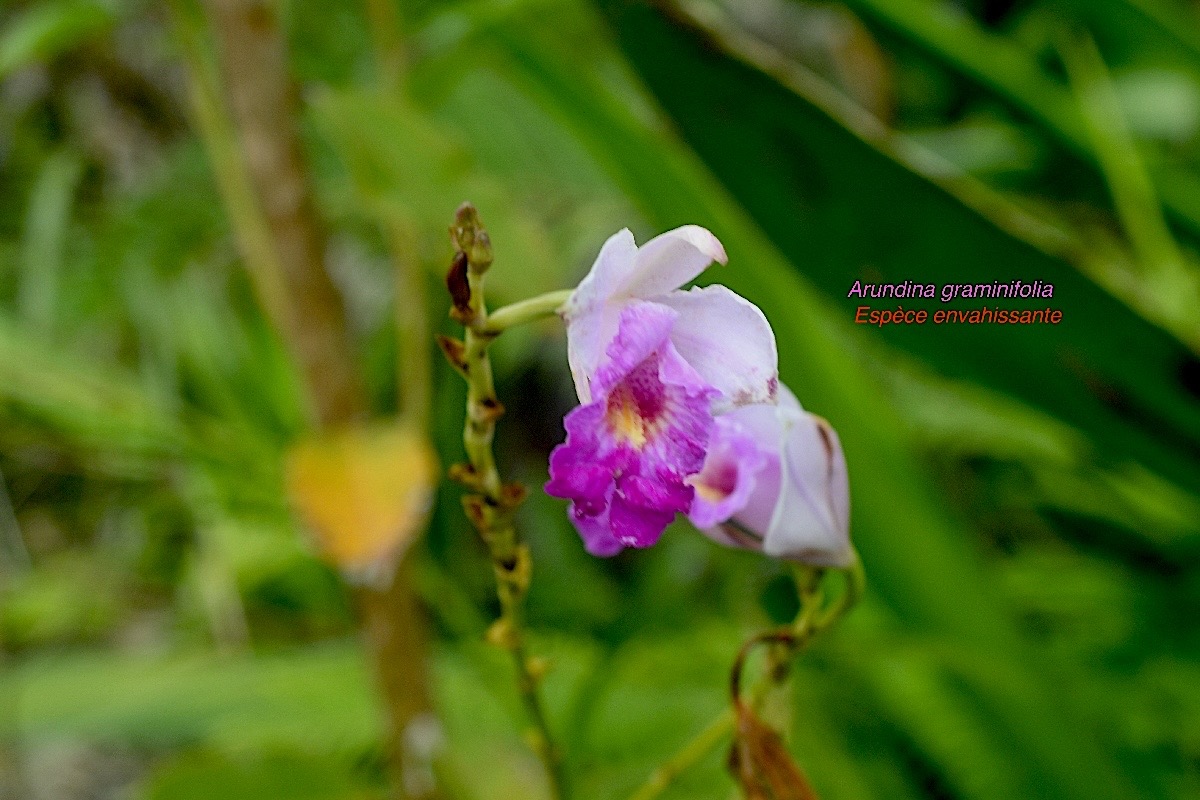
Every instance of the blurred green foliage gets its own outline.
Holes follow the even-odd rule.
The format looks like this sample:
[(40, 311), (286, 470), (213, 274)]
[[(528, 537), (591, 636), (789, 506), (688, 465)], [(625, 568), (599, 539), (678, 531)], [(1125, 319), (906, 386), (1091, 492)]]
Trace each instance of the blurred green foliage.
[[(282, 7), (319, 208), (331, 231), (326, 263), (344, 298), (375, 415), (394, 412), (393, 276), (380, 224), (406, 229), (428, 282), (432, 318), (445, 321), (440, 279), (450, 253), (444, 230), (461, 199), (477, 204), (495, 242), (494, 303), (577, 282), (607, 234), (629, 225), (641, 240), (683, 222), (707, 225), (727, 244), (731, 265), (709, 274), (762, 306), (777, 332), (784, 381), (841, 433), (851, 470), (853, 531), (871, 583), (866, 602), (797, 666), (791, 746), (822, 798), (1184, 798), (1200, 794), (1200, 240), (1200, 13), (1183, 0), (846, 0), (715, 0), (650, 6), (634, 0), (485, 0), (397, 5), (406, 64), (402, 92), (381, 88), (366, 7), (295, 0)], [(0, 797), (381, 798), (381, 718), (344, 586), (314, 555), (282, 499), (281, 452), (306, 426), (293, 365), (255, 301), (189, 100), (179, 25), (199, 8), (140, 2), (8, 2), (0, 7), (0, 755)], [(519, 519), (535, 554), (529, 614), (535, 649), (551, 657), (546, 700), (581, 797), (622, 798), (723, 707), (728, 667), (742, 639), (794, 610), (780, 567), (750, 554), (719, 549), (680, 522), (656, 548), (600, 562), (584, 554), (560, 503), (534, 492)], [(521, 743), (521, 712), (504, 658), (480, 642), (495, 611), (489, 563), (447, 487), (416, 559), (417, 582), (435, 626), (435, 694), (448, 739), (438, 776), (457, 798), (540, 797), (538, 763)], [(1051, 281), (1064, 323), (1051, 327), (855, 328), (852, 282)], [(573, 399), (560, 329), (550, 323), (507, 335), (495, 346), (500, 394), (508, 409), (497, 446), (506, 474), (537, 487)], [(435, 439), (445, 464), (460, 458), (461, 382), (439, 371)], [(664, 794), (670, 799), (727, 797), (733, 790), (716, 752)]]

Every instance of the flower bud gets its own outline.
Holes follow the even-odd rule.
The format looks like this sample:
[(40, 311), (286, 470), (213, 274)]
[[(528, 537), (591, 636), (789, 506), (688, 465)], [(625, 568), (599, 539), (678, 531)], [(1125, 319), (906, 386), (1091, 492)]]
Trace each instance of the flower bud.
[(742, 407), (719, 418), (703, 469), (689, 480), (697, 494), (688, 517), (709, 537), (724, 544), (759, 550), (773, 557), (819, 566), (847, 567), (854, 559), (849, 533), (849, 493), (846, 464), (837, 435), (827, 421), (803, 410), (790, 391), (780, 386), (780, 404)]
[(457, 250), (466, 256), (470, 271), (475, 274), (482, 274), (489, 268), (493, 260), (492, 246), (488, 235), (479, 218), (478, 212), (472, 204), (464, 203), (456, 210), (455, 223), (450, 230), (451, 236)]

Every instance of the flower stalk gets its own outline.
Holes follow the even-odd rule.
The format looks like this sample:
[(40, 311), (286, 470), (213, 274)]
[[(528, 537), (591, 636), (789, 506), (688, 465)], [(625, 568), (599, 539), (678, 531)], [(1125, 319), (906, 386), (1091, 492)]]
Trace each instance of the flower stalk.
[(570, 296), (572, 290), (559, 290), (540, 295), (502, 307), (488, 315), (482, 330), (489, 334), (497, 335), (506, 329), (558, 314)]
[(827, 606), (824, 584), (826, 569), (807, 565), (795, 565), (795, 581), (801, 607), (791, 625), (757, 634), (742, 645), (731, 671), (732, 707), (725, 710), (653, 772), (643, 784), (630, 796), (629, 800), (655, 800), (685, 771), (700, 761), (734, 732), (738, 722), (738, 709), (742, 704), (741, 677), (747, 657), (754, 648), (763, 644), (769, 645), (766, 670), (751, 691), (751, 706), (758, 709), (772, 691), (781, 687), (787, 680), (793, 660), (819, 635), (840, 620), (860, 599), (865, 588), (865, 575), (856, 555), (850, 567), (834, 571), (842, 573), (845, 584), (840, 594)]
[(467, 382), (467, 398), (463, 440), (468, 462), (451, 467), (450, 475), (473, 492), (463, 497), (464, 510), (488, 548), (497, 583), (500, 616), (489, 631), (488, 640), (508, 650), (513, 657), (521, 700), (532, 726), (528, 739), (544, 765), (553, 798), (564, 800), (568, 795), (560, 752), (555, 745), (538, 690), (544, 668), (527, 654), (523, 630), (523, 604), (530, 582), (532, 564), (527, 546), (521, 542), (514, 523), (515, 511), (526, 495), (523, 485), (502, 482), (492, 448), (496, 422), (505, 411), (496, 396), (488, 347), (505, 328), (552, 314), (566, 297), (552, 294), (501, 309), (489, 320), (484, 294), (485, 275), (492, 262), (491, 242), (473, 206), (463, 203), (450, 230), (456, 253), (446, 280), (453, 304), (451, 315), (465, 326), (462, 341), (440, 336), (438, 342), (449, 361)]
[(673, 782), (689, 768), (702, 759), (728, 736), (734, 728), (735, 718), (734, 711), (730, 707), (716, 717), (707, 727), (689, 741), (669, 759), (656, 768), (644, 784), (631, 796), (628, 800), (653, 800), (663, 793)]
[(836, 622), (857, 600), (862, 590), (862, 570), (856, 557), (853, 566), (843, 572), (846, 585), (842, 594), (826, 608), (823, 580), (828, 570), (807, 565), (795, 565), (794, 578), (800, 602), (800, 609), (794, 621), (786, 627), (761, 633), (746, 642), (737, 658), (732, 673), (733, 693), (736, 703), (740, 697), (740, 674), (750, 651), (759, 644), (769, 644), (764, 680), (759, 681), (752, 691), (752, 704), (755, 709), (760, 709), (771, 691), (780, 687), (786, 682), (793, 660), (817, 636)]

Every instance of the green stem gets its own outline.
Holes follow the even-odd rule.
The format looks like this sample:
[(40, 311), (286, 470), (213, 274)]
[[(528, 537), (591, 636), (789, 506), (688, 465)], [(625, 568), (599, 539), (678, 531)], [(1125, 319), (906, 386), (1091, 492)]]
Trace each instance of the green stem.
[(547, 293), (508, 305), (494, 311), (487, 319), (482, 329), (491, 334), (498, 334), (509, 328), (535, 321), (539, 319), (560, 313), (562, 307), (570, 296), (572, 290), (560, 290)]
[(259, 301), (275, 328), (282, 333), (292, 330), (292, 309), (288, 298), (282, 265), (275, 249), (270, 230), (239, 154), (236, 132), (220, 93), (213, 66), (202, 42), (201, 24), (180, 0), (173, 0), (169, 4), (174, 20), (183, 62), (187, 75), (190, 98), (201, 139), (211, 163), (230, 223)]
[(824, 631), (833, 625), (858, 603), (865, 591), (866, 585), (865, 572), (856, 552), (853, 563), (848, 567), (840, 571), (845, 581), (845, 586), (842, 593), (830, 608), (818, 618), (815, 624), (817, 632)]
[[(754, 643), (769, 643), (768, 667), (751, 692), (753, 706), (761, 705), (770, 691), (785, 681), (792, 660), (820, 633), (827, 629), (845, 614), (860, 598), (865, 587), (865, 576), (856, 554), (853, 564), (841, 571), (847, 584), (842, 593), (830, 608), (822, 612), (824, 600), (822, 585), (825, 569), (802, 565), (796, 566), (795, 579), (802, 607), (791, 625), (774, 633), (759, 634), (743, 647), (734, 671), (740, 671), (742, 658)], [(663, 793), (681, 773), (699, 761), (733, 731), (736, 718), (734, 710), (729, 707), (666, 762), (659, 766), (628, 800), (653, 800)]]
[(757, 683), (752, 691), (752, 706), (760, 711), (770, 693), (786, 681), (792, 661), (824, 627), (821, 625), (824, 596), (822, 582), (826, 569), (797, 564), (794, 574), (795, 581), (801, 605), (796, 617), (789, 627), (779, 632), (784, 636), (771, 644), (768, 654), (768, 662), (764, 678)]
[(727, 708), (703, 730), (681, 748), (675, 755), (655, 769), (647, 781), (631, 796), (628, 800), (653, 800), (663, 792), (685, 771), (703, 758), (723, 741), (734, 730), (735, 716), (732, 708)]
[[(430, 412), (432, 400), (432, 363), (429, 346), (430, 326), (426, 304), (424, 280), (416, 245), (417, 238), (404, 216), (387, 207), (379, 215), (393, 267), (395, 294), (394, 328), (396, 335), (397, 362), (396, 366), (398, 415), (414, 428), (423, 432), (430, 430)], [(406, 57), (398, 10), (393, 0), (365, 0), (379, 85), (388, 94), (398, 94), (404, 79)]]
[[(560, 753), (555, 745), (538, 691), (540, 677), (527, 655), (524, 641), (522, 611), (532, 568), (527, 548), (520, 541), (512, 517), (524, 494), (520, 487), (503, 484), (492, 449), (496, 421), (504, 411), (496, 396), (492, 368), (487, 349), (500, 331), (491, 329), (484, 296), (485, 273), (491, 262), (491, 246), (472, 206), (465, 205), (459, 210), (453, 232), (460, 259), (466, 259), (466, 277), (469, 291), (465, 307), (457, 305), (462, 298), (454, 298), (465, 328), (461, 351), (450, 357), (467, 382), (466, 418), (462, 437), (470, 468), (460, 477), (479, 494), (464, 497), (464, 505), (488, 548), (496, 577), (501, 613), (488, 638), (509, 650), (516, 666), (519, 696), (533, 726), (531, 742), (545, 769), (553, 799), (566, 800), (568, 791)], [(553, 306), (539, 315), (553, 312)], [(525, 315), (509, 312), (508, 317)]]
[[(482, 324), (467, 327), (464, 338), (466, 377), (468, 390), (466, 416), (463, 435), (464, 447), (481, 489), (488, 500), (498, 501), (502, 492), (502, 483), (492, 448), (495, 430), (495, 421), (500, 405), (495, 393), (493, 373), (487, 348), (494, 337), (482, 332)], [(489, 527), (489, 532), (495, 537), (502, 534), (495, 543), (489, 541), (489, 546), (501, 547), (505, 560), (510, 559), (515, 545), (515, 533), (507, 524), (511, 520), (503, 519), (505, 525), (501, 528), (494, 524)], [(482, 296), (482, 275), (478, 280), (472, 279), (472, 296)], [(484, 323), (487, 313), (482, 304), (477, 313)]]

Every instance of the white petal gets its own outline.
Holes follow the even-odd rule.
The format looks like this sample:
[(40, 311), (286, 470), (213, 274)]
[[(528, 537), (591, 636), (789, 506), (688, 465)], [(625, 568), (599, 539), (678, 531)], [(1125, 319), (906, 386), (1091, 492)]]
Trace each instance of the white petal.
[(787, 434), (781, 457), (781, 490), (770, 526), (764, 538), (764, 552), (772, 556), (824, 566), (845, 567), (853, 561), (848, 528), (848, 485), (844, 457), (837, 436), (825, 421), (805, 412), (795, 420)]
[[(755, 496), (769, 493), (771, 476), (778, 484), (778, 423), (774, 436), (765, 439), (746, 426), (740, 425), (732, 413), (716, 418), (703, 467), (699, 472), (686, 478), (695, 488), (695, 496), (688, 513), (689, 519), (700, 529), (709, 528), (737, 516), (743, 524), (746, 508)], [(774, 500), (766, 507), (760, 530), (765, 530), (770, 521)], [(757, 406), (750, 408), (763, 409), (769, 414), (775, 409), (771, 406)]]
[(623, 229), (606, 240), (589, 272), (580, 283), (564, 305), (563, 314), (569, 320), (598, 309), (611, 300), (634, 280), (637, 267), (638, 250), (632, 233), (627, 229)]
[[(761, 540), (769, 529), (780, 494), (783, 453), (786, 432), (799, 413), (782, 404), (786, 401), (782, 396), (780, 405), (758, 404), (736, 408), (721, 417), (733, 420), (757, 442), (764, 451), (776, 454), (775, 458), (770, 459), (757, 481), (755, 489), (742, 509), (735, 513), (735, 521), (744, 529), (753, 533)], [(785, 386), (782, 390), (790, 394)]]
[[(777, 396), (777, 404), (781, 409), (798, 412), (802, 412), (803, 408), (794, 393), (786, 384), (780, 383)], [(795, 415), (781, 414), (782, 419), (792, 420), (796, 419)]]
[(719, 240), (707, 229), (694, 225), (686, 225), (655, 237), (638, 249), (635, 268), (622, 285), (621, 292), (627, 296), (649, 298), (677, 289), (693, 279), (702, 272), (714, 261), (727, 264), (727, 255)]
[(568, 361), (580, 403), (585, 404), (591, 402), (592, 396), (590, 384), (605, 356), (607, 348), (617, 334), (622, 307), (610, 304), (601, 304), (592, 310), (567, 318)]
[(760, 309), (724, 286), (715, 285), (683, 292), (673, 292), (655, 300), (680, 312), (670, 338), (681, 356), (691, 364), (703, 378), (723, 394), (713, 409), (718, 413), (736, 406), (775, 402), (778, 385), (778, 358), (773, 331)]
[(823, 418), (814, 416), (818, 424), (824, 443), (830, 451), (829, 474), (829, 491), (835, 526), (845, 539), (845, 546), (849, 555), (849, 491), (847, 466), (838, 435), (829, 423)]

